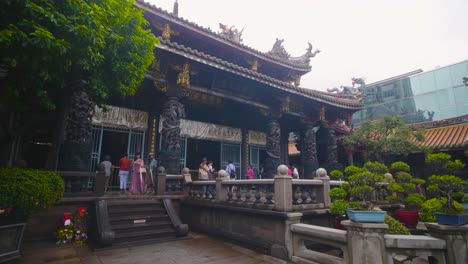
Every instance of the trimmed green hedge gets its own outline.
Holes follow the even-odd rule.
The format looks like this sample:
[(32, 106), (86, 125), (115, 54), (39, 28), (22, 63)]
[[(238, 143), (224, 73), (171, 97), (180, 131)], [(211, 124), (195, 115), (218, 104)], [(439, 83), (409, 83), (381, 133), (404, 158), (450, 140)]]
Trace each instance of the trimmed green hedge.
[(38, 210), (48, 208), (58, 202), (63, 195), (64, 191), (64, 183), (61, 177), (57, 174), (53, 172), (30, 169), (12, 168), (0, 168), (0, 208), (6, 212), (0, 215), (0, 221), (17, 222), (25, 221), (32, 213)]

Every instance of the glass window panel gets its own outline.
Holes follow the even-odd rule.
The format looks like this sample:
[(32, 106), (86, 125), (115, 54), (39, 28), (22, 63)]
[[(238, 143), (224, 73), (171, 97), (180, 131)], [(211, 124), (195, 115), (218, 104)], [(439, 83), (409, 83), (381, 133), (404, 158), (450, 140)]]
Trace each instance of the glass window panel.
[(431, 92), (433, 93), (422, 94), (424, 95), (420, 95), (413, 97), (415, 98), (416, 106), (416, 110), (434, 110), (434, 111), (438, 108), (437, 97), (435, 92)]
[(421, 91), (422, 94), (425, 93), (431, 92), (436, 90), (436, 85), (435, 81), (434, 72), (432, 71), (430, 72), (424, 73), (420, 75), (419, 74), (420, 79)]
[(452, 81), (452, 85), (457, 86), (463, 86), (462, 78), (468, 76), (468, 61), (466, 61), (461, 63), (450, 66), (449, 68), (451, 75)]
[(441, 109), (437, 111), (435, 111), (434, 120), (438, 120), (445, 119), (457, 116), (457, 109), (456, 107), (453, 107), (449, 108)]
[(437, 102), (439, 103), (439, 107), (442, 108), (444, 108), (452, 106), (455, 104), (455, 101), (453, 97), (453, 91), (450, 87), (449, 89), (446, 89), (437, 91)]
[(424, 93), (422, 91), (420, 77), (422, 75), (416, 75), (418, 76), (410, 77), (410, 81), (412, 92), (412, 94), (417, 95)]
[(455, 101), (457, 105), (460, 105), (468, 103), (468, 87), (464, 86), (460, 86), (453, 89)]
[(449, 88), (453, 86), (449, 67), (445, 67), (437, 70), (433, 71), (435, 77), (436, 83), (436, 88), (437, 90)]
[(409, 78), (405, 78), (407, 79), (402, 80), (403, 90), (403, 95), (405, 98), (412, 97), (413, 95), (412, 87), (411, 86), (411, 82)]
[(468, 114), (468, 104), (461, 104), (457, 105), (457, 116), (466, 115)]

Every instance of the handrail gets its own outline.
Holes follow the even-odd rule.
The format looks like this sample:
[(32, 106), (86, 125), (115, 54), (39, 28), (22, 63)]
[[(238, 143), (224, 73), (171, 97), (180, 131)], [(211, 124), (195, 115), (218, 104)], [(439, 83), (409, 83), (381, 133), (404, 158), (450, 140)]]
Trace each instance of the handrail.
[(347, 231), (343, 230), (312, 225), (304, 224), (291, 224), (291, 232), (307, 236), (311, 236), (322, 239), (329, 240), (335, 242), (343, 243), (347, 243)]

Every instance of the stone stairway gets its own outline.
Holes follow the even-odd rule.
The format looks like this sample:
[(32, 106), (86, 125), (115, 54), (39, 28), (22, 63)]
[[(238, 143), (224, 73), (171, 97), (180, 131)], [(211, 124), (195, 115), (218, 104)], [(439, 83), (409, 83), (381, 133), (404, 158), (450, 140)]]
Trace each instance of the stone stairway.
[(115, 235), (115, 239), (112, 244), (112, 247), (124, 247), (136, 245), (163, 242), (178, 239), (177, 234), (173, 224), (164, 206), (160, 200), (135, 200), (121, 200), (109, 201), (107, 205), (108, 215), (108, 220), (111, 229)]

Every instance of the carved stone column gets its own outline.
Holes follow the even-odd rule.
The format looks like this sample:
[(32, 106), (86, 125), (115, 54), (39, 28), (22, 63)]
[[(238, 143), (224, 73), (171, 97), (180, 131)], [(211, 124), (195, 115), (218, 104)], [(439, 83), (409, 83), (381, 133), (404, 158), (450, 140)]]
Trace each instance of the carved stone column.
[(179, 163), (181, 151), (180, 140), (180, 119), (185, 117), (185, 112), (184, 107), (179, 101), (178, 97), (169, 97), (164, 105), (162, 113), (163, 120), (161, 132), (162, 141), (161, 152), (161, 165), (165, 166), (167, 173), (172, 174), (176, 174), (180, 173), (180, 167)]
[(279, 122), (275, 118), (267, 124), (266, 139), (266, 152), (265, 169), (267, 178), (272, 178), (275, 176), (277, 168), (281, 162), (281, 150), (280, 146), (281, 136), (281, 131)]
[(316, 171), (319, 167), (317, 156), (316, 136), (313, 125), (307, 122), (305, 131), (302, 133), (299, 148), (301, 155), (302, 165), (303, 163), (304, 177), (306, 179), (310, 179), (314, 178)]
[(337, 157), (338, 159), (337, 146), (337, 142), (335, 134), (335, 130), (334, 127), (329, 127), (328, 130), (327, 150), (327, 164), (329, 168), (329, 169), (336, 168), (338, 162)]

